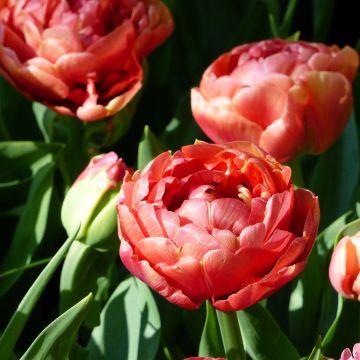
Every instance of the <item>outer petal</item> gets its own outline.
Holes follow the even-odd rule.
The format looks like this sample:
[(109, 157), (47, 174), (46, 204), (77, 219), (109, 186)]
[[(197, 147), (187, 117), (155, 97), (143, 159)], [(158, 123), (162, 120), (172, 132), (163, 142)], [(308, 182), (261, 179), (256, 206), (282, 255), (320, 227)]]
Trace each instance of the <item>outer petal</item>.
[(261, 127), (256, 123), (252, 122), (239, 114), (235, 110), (232, 106), (230, 100), (224, 97), (214, 99), (207, 102), (197, 89), (192, 89), (191, 94), (191, 104), (194, 117), (208, 137), (217, 143), (239, 140), (246, 140), (257, 143), (262, 131)]
[(128, 270), (134, 275), (143, 281), (169, 301), (175, 304), (188, 309), (195, 309), (200, 306), (201, 302), (194, 302), (179, 289), (169, 285), (165, 277), (161, 275), (152, 268), (147, 260), (139, 260), (137, 256), (133, 252), (132, 248), (126, 241), (122, 241), (120, 247), (120, 258)]
[(320, 153), (330, 146), (338, 137), (344, 129), (351, 112), (352, 102), (352, 94), (351, 85), (345, 76), (339, 73), (325, 72), (309, 72), (306, 77), (306, 85), (310, 95), (311, 101), (310, 105), (306, 111), (305, 120), (305, 130), (307, 134), (308, 144), (309, 150), (313, 153)]

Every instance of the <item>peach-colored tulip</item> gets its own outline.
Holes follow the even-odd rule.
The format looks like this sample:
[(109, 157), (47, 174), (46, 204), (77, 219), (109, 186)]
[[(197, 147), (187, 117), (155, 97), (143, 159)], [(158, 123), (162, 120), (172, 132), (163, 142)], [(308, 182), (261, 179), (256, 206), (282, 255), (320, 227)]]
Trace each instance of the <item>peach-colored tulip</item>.
[(314, 243), (319, 221), (319, 209), (317, 197), (306, 189), (295, 189), (290, 179), (291, 169), (282, 165), (249, 142), (237, 142), (220, 145), (197, 142), (171, 155), (167, 152), (160, 154), (141, 171), (125, 175), (119, 197), (118, 214), (121, 259), (128, 270), (170, 301), (185, 308), (197, 308), (207, 298), (215, 308), (224, 311), (238, 310), (247, 307), (268, 296), (296, 276), (303, 268), (308, 255)]
[(335, 290), (345, 297), (347, 298), (360, 300), (360, 232), (352, 236), (346, 236), (339, 241), (332, 255), (329, 268), (329, 275), (330, 281)]
[(61, 0), (6, 0), (0, 2), (0, 73), (21, 92), (32, 100), (38, 101), (65, 115), (75, 116), (85, 121), (93, 121), (112, 115), (122, 109), (134, 96), (140, 88), (143, 75), (141, 64), (142, 59), (169, 36), (173, 28), (172, 18), (166, 6), (159, 0), (77, 0), (73, 1)]
[(314, 153), (320, 153), (329, 147), (341, 133), (345, 126), (349, 117), (352, 105), (352, 95), (351, 82), (355, 75), (359, 61), (356, 51), (348, 46), (341, 49), (335, 46), (329, 47), (321, 44), (280, 40), (267, 40), (256, 43), (248, 44), (234, 48), (231, 52), (223, 54), (208, 67), (203, 76), (199, 87), (192, 90), (191, 99), (193, 115), (205, 133), (216, 143), (238, 140), (251, 141), (281, 161), (286, 161), (303, 151)]

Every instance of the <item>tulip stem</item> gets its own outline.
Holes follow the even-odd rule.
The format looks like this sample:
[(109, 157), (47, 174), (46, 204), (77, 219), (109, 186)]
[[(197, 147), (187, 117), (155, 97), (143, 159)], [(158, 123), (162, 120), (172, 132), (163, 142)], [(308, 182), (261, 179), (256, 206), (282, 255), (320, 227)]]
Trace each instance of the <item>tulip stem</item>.
[(246, 360), (246, 356), (243, 344), (241, 332), (236, 312), (224, 312), (217, 310), (216, 311), (219, 325), (223, 343), (225, 352), (225, 356), (227, 360)]

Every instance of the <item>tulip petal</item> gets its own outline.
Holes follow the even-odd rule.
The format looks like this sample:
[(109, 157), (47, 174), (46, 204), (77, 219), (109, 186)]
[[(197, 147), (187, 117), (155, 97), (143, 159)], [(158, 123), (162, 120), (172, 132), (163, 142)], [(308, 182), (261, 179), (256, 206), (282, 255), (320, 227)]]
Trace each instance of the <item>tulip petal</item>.
[(120, 246), (120, 256), (122, 261), (128, 270), (134, 275), (143, 281), (156, 291), (161, 295), (168, 299), (170, 302), (188, 309), (195, 309), (199, 307), (201, 302), (195, 302), (187, 296), (179, 289), (172, 286), (168, 283), (164, 276), (161, 275), (152, 268), (146, 260), (139, 260), (137, 256), (133, 252), (132, 248), (127, 242), (123, 241)]
[(235, 253), (239, 248), (240, 244), (239, 240), (237, 236), (235, 236), (233, 232), (228, 230), (222, 230), (214, 228), (213, 230), (212, 228), (212, 235), (222, 247), (231, 252)]
[(58, 70), (59, 74), (61, 74), (61, 77), (71, 84), (71, 83), (78, 82), (85, 84), (87, 83), (87, 74), (93, 70), (95, 66), (96, 58), (94, 55), (87, 53), (71, 53), (60, 56), (58, 59), (55, 66)]
[(213, 298), (220, 298), (234, 292), (250, 283), (257, 281), (270, 271), (277, 258), (278, 254), (262, 249), (248, 248), (242, 249), (236, 255), (222, 249), (209, 251), (204, 255), (203, 266), (207, 277), (212, 284)]
[(173, 212), (169, 211), (165, 209), (157, 209), (156, 212), (157, 217), (159, 222), (163, 229), (165, 236), (171, 239), (175, 237), (177, 231), (180, 226), (180, 220), (178, 215)]
[(33, 96), (49, 100), (56, 99), (60, 100), (66, 98), (69, 93), (69, 87), (55, 74), (54, 67), (44, 59), (38, 58), (33, 58), (27, 62), (29, 64), (21, 65), (15, 57), (11, 55), (7, 49), (3, 49), (1, 56), (1, 64), (19, 89)]
[(95, 56), (97, 60), (96, 65), (96, 70), (99, 72), (106, 72), (125, 69), (126, 61), (136, 61), (135, 57), (130, 55), (132, 51), (135, 38), (135, 32), (130, 20), (126, 20), (119, 26), (110, 33), (105, 36), (101, 37), (95, 42), (88, 47), (87, 51)]
[(241, 230), (248, 224), (248, 220), (250, 213), (250, 209), (243, 201), (235, 199), (227, 198), (220, 198), (222, 199), (217, 199), (210, 203), (210, 215), (209, 213), (210, 224), (214, 227), (219, 229), (223, 229), (232, 230), (236, 236), (237, 235), (240, 234)]
[(137, 209), (137, 220), (145, 236), (154, 237), (162, 237), (165, 235), (161, 226), (157, 218), (153, 205), (145, 202), (141, 202)]
[(263, 129), (256, 123), (249, 120), (237, 113), (233, 107), (231, 100), (225, 97), (221, 97), (213, 99), (209, 102), (205, 100), (201, 93), (196, 89), (192, 89), (191, 94), (191, 106), (194, 117), (206, 135), (216, 143), (221, 143), (229, 141), (242, 140), (250, 141), (257, 144)]
[(134, 216), (129, 210), (127, 206), (123, 205), (118, 205), (117, 209), (118, 217), (119, 232), (119, 236), (122, 240), (129, 241), (133, 244), (135, 244), (139, 241), (145, 237), (145, 236), (137, 222)]
[(243, 229), (240, 235), (240, 244), (241, 248), (262, 248), (264, 245), (266, 232), (266, 228), (264, 224), (262, 223), (252, 225), (248, 226)]
[(186, 243), (190, 243), (197, 244), (199, 247), (203, 247), (205, 249), (213, 249), (218, 248), (218, 244), (216, 240), (204, 229), (194, 224), (190, 223), (179, 228), (174, 239), (174, 243), (179, 247), (182, 247)]
[(176, 263), (179, 259), (179, 250), (170, 239), (162, 237), (147, 237), (138, 241), (134, 249), (135, 249), (134, 253), (138, 255), (140, 259), (145, 259), (149, 262), (151, 266), (156, 268), (160, 263), (171, 264), (169, 265)]
[(184, 256), (186, 257), (181, 257), (177, 263), (173, 265), (167, 265), (163, 263), (159, 263), (157, 266), (157, 270), (166, 276), (169, 282), (179, 289), (191, 299), (195, 302), (203, 300), (210, 297), (212, 293), (212, 289), (210, 288), (204, 275), (203, 269), (199, 260), (191, 256)]
[(210, 224), (209, 218), (209, 214), (210, 204), (206, 200), (198, 199), (194, 199), (192, 200), (185, 200), (179, 209), (176, 210), (176, 214), (180, 217), (181, 224), (184, 225), (188, 223), (193, 223), (199, 226), (204, 228), (208, 228)]
[(356, 74), (356, 72), (359, 66), (359, 57), (356, 51), (352, 47), (346, 46), (334, 54), (333, 60), (328, 70), (330, 71), (339, 72), (345, 75), (349, 81), (353, 80)]
[(304, 146), (305, 132), (303, 120), (305, 106), (307, 99), (307, 95), (304, 88), (300, 86), (295, 86), (289, 90), (283, 114), (265, 129), (260, 138), (259, 145), (266, 151), (272, 154), (276, 158), (281, 161), (286, 161), (295, 156), (301, 149)]
[(234, 107), (240, 115), (260, 125), (263, 129), (270, 125), (274, 121), (280, 117), (283, 113), (286, 102), (288, 90), (290, 89), (293, 83), (291, 79), (284, 75), (276, 74), (269, 76), (256, 85), (249, 87), (245, 87), (238, 91), (233, 100)]
[(306, 113), (305, 128), (309, 142), (308, 146), (310, 151), (317, 154), (322, 152), (332, 144), (342, 132), (350, 115), (352, 104), (352, 96), (351, 85), (345, 76), (340, 73), (327, 72), (324, 71), (320, 72), (309, 72), (306, 76), (306, 83), (311, 99), (311, 104)]
[(267, 236), (269, 236), (273, 233), (276, 228), (284, 229), (288, 228), (291, 217), (293, 205), (293, 194), (288, 191), (284, 191), (286, 192), (274, 194), (267, 203), (266, 208), (264, 221), (265, 227), (266, 225)]

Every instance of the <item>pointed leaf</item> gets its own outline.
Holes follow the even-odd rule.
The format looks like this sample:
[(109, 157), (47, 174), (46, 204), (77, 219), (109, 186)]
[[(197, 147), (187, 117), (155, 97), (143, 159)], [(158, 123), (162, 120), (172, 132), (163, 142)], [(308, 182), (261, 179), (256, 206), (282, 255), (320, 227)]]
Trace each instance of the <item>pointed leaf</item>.
[[(319, 196), (321, 212), (321, 227), (323, 228), (327, 226), (337, 218), (352, 208), (355, 204), (355, 193), (359, 178), (360, 153), (357, 135), (357, 130), (354, 116), (352, 116), (345, 130), (339, 140), (329, 149), (321, 155), (311, 178), (310, 185), (310, 189)], [(331, 181), (329, 181), (329, 169), (331, 169)]]
[[(290, 297), (289, 308), (290, 315), (289, 319), (290, 323), (290, 330), (291, 338), (296, 346), (297, 349), (301, 351), (301, 353), (308, 353), (311, 349), (318, 335), (319, 319), (322, 301), (322, 289), (323, 281), (328, 279), (323, 279), (320, 272), (318, 256), (315, 247), (309, 257), (306, 266), (304, 270), (296, 280), (294, 285), (295, 285)], [(303, 330), (307, 328), (307, 332)]]
[(151, 161), (156, 156), (164, 151), (161, 144), (148, 126), (145, 126), (143, 136), (139, 144), (138, 151), (138, 168), (141, 169), (145, 167), (147, 163)]
[(22, 355), (21, 360), (31, 360), (36, 359), (41, 360), (50, 359), (65, 360), (69, 358), (69, 353), (71, 346), (74, 341), (80, 326), (86, 315), (92, 300), (92, 295), (91, 293), (56, 319), (44, 329), (34, 341), (23, 356)]
[[(29, 263), (37, 247), (41, 242), (44, 236), (46, 228), (53, 185), (54, 163), (48, 163), (41, 168), (34, 176), (31, 186), (29, 196), (26, 205), (18, 223), (12, 240), (10, 246), (3, 259), (0, 265), (0, 273), (7, 271), (15, 267), (22, 267)], [(0, 283), (0, 295), (5, 293), (18, 279), (22, 272), (18, 272), (5, 278)]]
[(11, 353), (34, 307), (56, 269), (60, 264), (75, 238), (79, 229), (70, 237), (64, 243), (40, 274), (27, 292), (18, 306), (14, 314), (10, 320), (0, 339), (0, 353), (5, 359)]
[(238, 318), (240, 325), (246, 352), (250, 355), (251, 359), (256, 360), (274, 360), (274, 354), (276, 354), (276, 360), (298, 360), (300, 357), (296, 349), (267, 310), (259, 303), (258, 303), (250, 307), (241, 311), (237, 312)]
[(119, 285), (113, 293), (104, 308), (101, 314), (101, 324), (93, 330), (90, 341), (88, 345), (89, 355), (89, 360), (105, 359), (110, 360), (116, 359), (129, 360), (138, 360), (136, 359), (149, 360), (154, 359), (158, 349), (160, 338), (160, 318), (157, 307), (151, 292), (146, 285), (136, 278), (130, 277)]

